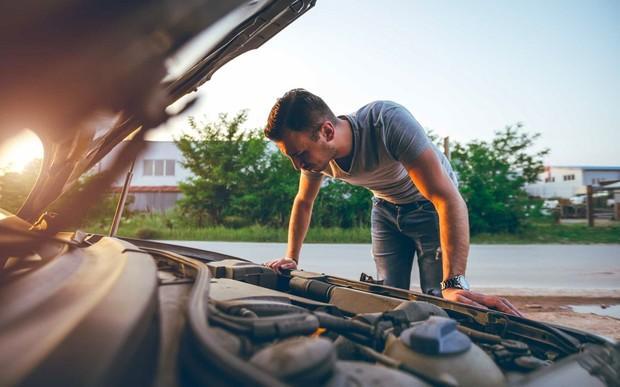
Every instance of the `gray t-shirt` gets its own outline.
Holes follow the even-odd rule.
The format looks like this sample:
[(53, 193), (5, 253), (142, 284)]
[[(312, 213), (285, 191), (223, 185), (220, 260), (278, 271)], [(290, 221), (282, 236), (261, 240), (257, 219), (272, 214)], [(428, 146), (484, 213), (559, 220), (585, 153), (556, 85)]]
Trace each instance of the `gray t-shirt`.
[(444, 171), (457, 186), (457, 180), (448, 160), (430, 140), (422, 127), (407, 109), (396, 103), (389, 101), (376, 101), (364, 106), (355, 113), (340, 117), (347, 119), (351, 125), (354, 138), (354, 143), (352, 160), (348, 171), (342, 170), (335, 160), (331, 161), (326, 169), (319, 173), (302, 170), (303, 174), (312, 179), (327, 175), (354, 185), (366, 187), (377, 197), (396, 204), (410, 203), (424, 198), (412, 181), (402, 163), (411, 163), (425, 150), (430, 147), (435, 151), (441, 162)]

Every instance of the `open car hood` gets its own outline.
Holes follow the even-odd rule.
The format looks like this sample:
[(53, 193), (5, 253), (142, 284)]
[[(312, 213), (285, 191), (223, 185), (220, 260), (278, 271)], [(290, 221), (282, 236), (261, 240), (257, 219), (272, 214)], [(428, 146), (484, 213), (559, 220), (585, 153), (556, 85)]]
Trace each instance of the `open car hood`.
[[(120, 152), (112, 167), (89, 194), (102, 192), (120, 172), (125, 170), (140, 147), (144, 133), (166, 121), (170, 117), (165, 108), (192, 91), (209, 79), (221, 66), (244, 52), (257, 48), (313, 6), (316, 0), (295, 0), (213, 1), (197, 0), (180, 2), (169, 0), (119, 2), (99, 1), (79, 2), (59, 0), (42, 4), (28, 2), (14, 3), (10, 11), (4, 10), (0, 16), (0, 32), (7, 43), (0, 66), (2, 77), (3, 92), (0, 96), (0, 143), (21, 128), (29, 128), (40, 137), (44, 148), (44, 157), (39, 177), (28, 198), (17, 215), (31, 223), (73, 186), (77, 180), (130, 134), (136, 132), (136, 138), (125, 152)], [(165, 64), (181, 50), (199, 52), (197, 61), (173, 73)]]

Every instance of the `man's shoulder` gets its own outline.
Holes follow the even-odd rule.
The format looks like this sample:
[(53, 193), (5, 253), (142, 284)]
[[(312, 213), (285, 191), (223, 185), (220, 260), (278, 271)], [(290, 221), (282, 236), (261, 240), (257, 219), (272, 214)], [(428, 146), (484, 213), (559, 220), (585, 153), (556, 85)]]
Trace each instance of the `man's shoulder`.
[(355, 121), (360, 128), (381, 129), (386, 122), (390, 122), (393, 118), (405, 114), (410, 114), (406, 108), (396, 102), (389, 100), (376, 100), (364, 105), (355, 112), (346, 116), (351, 121)]
[(396, 102), (389, 100), (377, 100), (369, 103), (361, 107), (355, 114), (370, 114), (379, 115), (387, 113), (395, 109), (405, 109), (402, 105)]

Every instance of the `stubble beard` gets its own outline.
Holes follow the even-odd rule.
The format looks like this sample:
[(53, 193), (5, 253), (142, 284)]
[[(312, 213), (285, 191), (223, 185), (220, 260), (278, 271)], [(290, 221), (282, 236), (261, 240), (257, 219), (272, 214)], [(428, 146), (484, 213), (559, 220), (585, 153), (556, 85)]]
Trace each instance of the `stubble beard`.
[(311, 172), (316, 173), (321, 172), (326, 169), (331, 161), (334, 160), (337, 153), (336, 149), (328, 144), (324, 144), (324, 149), (321, 150), (324, 151), (325, 157), (325, 161), (319, 165), (310, 169)]

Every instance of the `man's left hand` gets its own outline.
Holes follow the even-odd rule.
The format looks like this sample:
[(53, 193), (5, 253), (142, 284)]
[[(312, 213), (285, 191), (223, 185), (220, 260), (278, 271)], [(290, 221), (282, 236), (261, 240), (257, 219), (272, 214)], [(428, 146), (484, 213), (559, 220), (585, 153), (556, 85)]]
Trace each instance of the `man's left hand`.
[(498, 310), (505, 313), (521, 317), (524, 317), (508, 300), (502, 297), (487, 295), (484, 294), (466, 290), (453, 288), (449, 288), (442, 291), (443, 298), (452, 301), (458, 302), (483, 308), (489, 308)]

